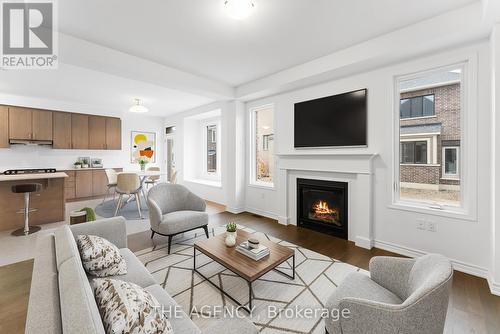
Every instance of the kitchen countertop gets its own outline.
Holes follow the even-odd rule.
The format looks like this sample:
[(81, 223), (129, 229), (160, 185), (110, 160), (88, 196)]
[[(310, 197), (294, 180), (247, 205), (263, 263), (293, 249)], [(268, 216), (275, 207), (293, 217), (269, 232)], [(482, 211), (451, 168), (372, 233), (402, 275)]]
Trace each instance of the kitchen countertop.
[(63, 178), (67, 178), (68, 176), (66, 173), (62, 172), (57, 172), (55, 173), (39, 173), (29, 174), (7, 175), (0, 175), (0, 182), (5, 181), (20, 181), (27, 180), (46, 179)]

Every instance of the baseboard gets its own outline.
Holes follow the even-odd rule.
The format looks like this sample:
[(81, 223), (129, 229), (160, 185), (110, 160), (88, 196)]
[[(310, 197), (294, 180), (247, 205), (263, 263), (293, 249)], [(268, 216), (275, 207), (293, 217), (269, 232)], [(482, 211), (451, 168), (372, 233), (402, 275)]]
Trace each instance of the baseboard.
[[(399, 245), (378, 240), (374, 240), (374, 247), (395, 253), (413, 258), (421, 256), (428, 253), (422, 251)], [(485, 268), (475, 265), (452, 259), (450, 259), (454, 269), (455, 270), (469, 274), (475, 276), (487, 279), (489, 283), (489, 271)], [(491, 284), (490, 286), (491, 292), (495, 294), (491, 288)], [(500, 288), (500, 285), (496, 287)]]
[(262, 216), (279, 221), (279, 216), (271, 212), (254, 208), (248, 207), (247, 208), (246, 206), (245, 211)]
[(373, 240), (368, 238), (362, 237), (357, 236), (355, 240), (355, 245), (362, 248), (368, 249), (372, 249), (374, 245), (373, 244)]
[(487, 278), (487, 280), (491, 293), (495, 295), (500, 296), (500, 283), (496, 282), (493, 278), (491, 274), (489, 274)]
[(289, 225), (290, 223), (290, 219), (289, 217), (279, 216), (278, 217), (278, 223), (282, 225)]
[(234, 207), (226, 206), (225, 211), (229, 212), (233, 214), (238, 214), (246, 211), (245, 210), (243, 207)]

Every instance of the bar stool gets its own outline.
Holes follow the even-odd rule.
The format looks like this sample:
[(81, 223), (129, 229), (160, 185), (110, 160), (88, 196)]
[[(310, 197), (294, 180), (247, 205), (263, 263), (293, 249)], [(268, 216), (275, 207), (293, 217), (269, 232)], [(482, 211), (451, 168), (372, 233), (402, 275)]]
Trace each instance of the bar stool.
[(38, 183), (31, 183), (27, 184), (21, 184), (15, 185), (10, 188), (13, 193), (24, 193), (24, 208), (16, 213), (24, 213), (24, 228), (19, 229), (13, 232), (12, 231), (12, 235), (17, 236), (21, 236), (35, 233), (42, 229), (38, 226), (29, 226), (29, 213), (33, 212), (38, 210), (33, 208), (31, 209), (29, 208), (30, 200), (30, 193), (38, 192), (42, 189), (42, 185)]

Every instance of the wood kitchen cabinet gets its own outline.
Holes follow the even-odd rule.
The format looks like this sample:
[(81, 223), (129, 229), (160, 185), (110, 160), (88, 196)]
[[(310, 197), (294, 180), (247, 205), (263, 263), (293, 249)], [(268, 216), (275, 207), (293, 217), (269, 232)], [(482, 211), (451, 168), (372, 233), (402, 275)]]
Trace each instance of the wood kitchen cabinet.
[(105, 131), (106, 135), (106, 149), (111, 150), (121, 150), (122, 147), (121, 142), (122, 135), (121, 130), (121, 119), (108, 117), (106, 119)]
[(17, 107), (9, 107), (9, 139), (26, 140), (42, 140), (51, 141), (53, 137), (52, 111), (34, 109)]
[(12, 139), (24, 140), (28, 140), (32, 139), (32, 114), (31, 109), (27, 108), (15, 107), (9, 107), (9, 138)]
[(4, 106), (0, 106), (0, 148), (8, 148), (9, 146), (9, 136), (8, 107)]
[(93, 170), (92, 173), (92, 182), (93, 196), (101, 196), (105, 194), (107, 190), (107, 178), (106, 174), (104, 170)]
[(98, 150), (106, 149), (106, 117), (98, 116), (89, 116), (89, 149), (100, 149)]
[(31, 139), (49, 141), (53, 140), (53, 115), (52, 111), (43, 110), (39, 110), (33, 109), (32, 112), (32, 132), (33, 138)]
[(92, 178), (93, 174), (91, 169), (87, 171), (76, 171), (75, 184), (75, 197), (78, 198), (82, 198), (89, 197), (93, 196), (93, 185)]
[[(82, 169), (77, 170), (68, 170), (64, 171), (68, 176), (65, 181), (64, 185), (65, 199), (68, 201), (74, 201), (92, 197), (101, 197), (107, 193), (107, 177), (104, 169), (92, 169), (88, 170)], [(115, 168), (115, 172), (122, 172), (123, 168)]]
[(71, 123), (72, 123), (71, 127), (72, 149), (89, 149), (89, 116), (80, 114), (71, 114)]
[(53, 149), (71, 149), (71, 144), (72, 140), (71, 136), (72, 130), (71, 132), (72, 126), (72, 118), (70, 113), (58, 112), (53, 112)]
[(10, 140), (29, 140), (52, 141), (52, 148), (57, 149), (82, 149), (105, 150), (121, 150), (122, 146), (121, 119), (112, 117), (72, 113), (59, 111), (54, 111), (12, 106), (4, 106), (0, 105), (0, 148), (10, 146)]

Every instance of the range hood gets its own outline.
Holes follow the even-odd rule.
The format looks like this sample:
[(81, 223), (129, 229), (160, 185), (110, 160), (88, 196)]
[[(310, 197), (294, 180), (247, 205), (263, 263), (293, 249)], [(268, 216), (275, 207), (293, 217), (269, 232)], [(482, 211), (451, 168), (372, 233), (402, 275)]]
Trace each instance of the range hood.
[(49, 140), (24, 140), (10, 139), (9, 142), (12, 145), (16, 145), (14, 144), (20, 145), (35, 146), (42, 145), (51, 146), (53, 145), (53, 141)]

